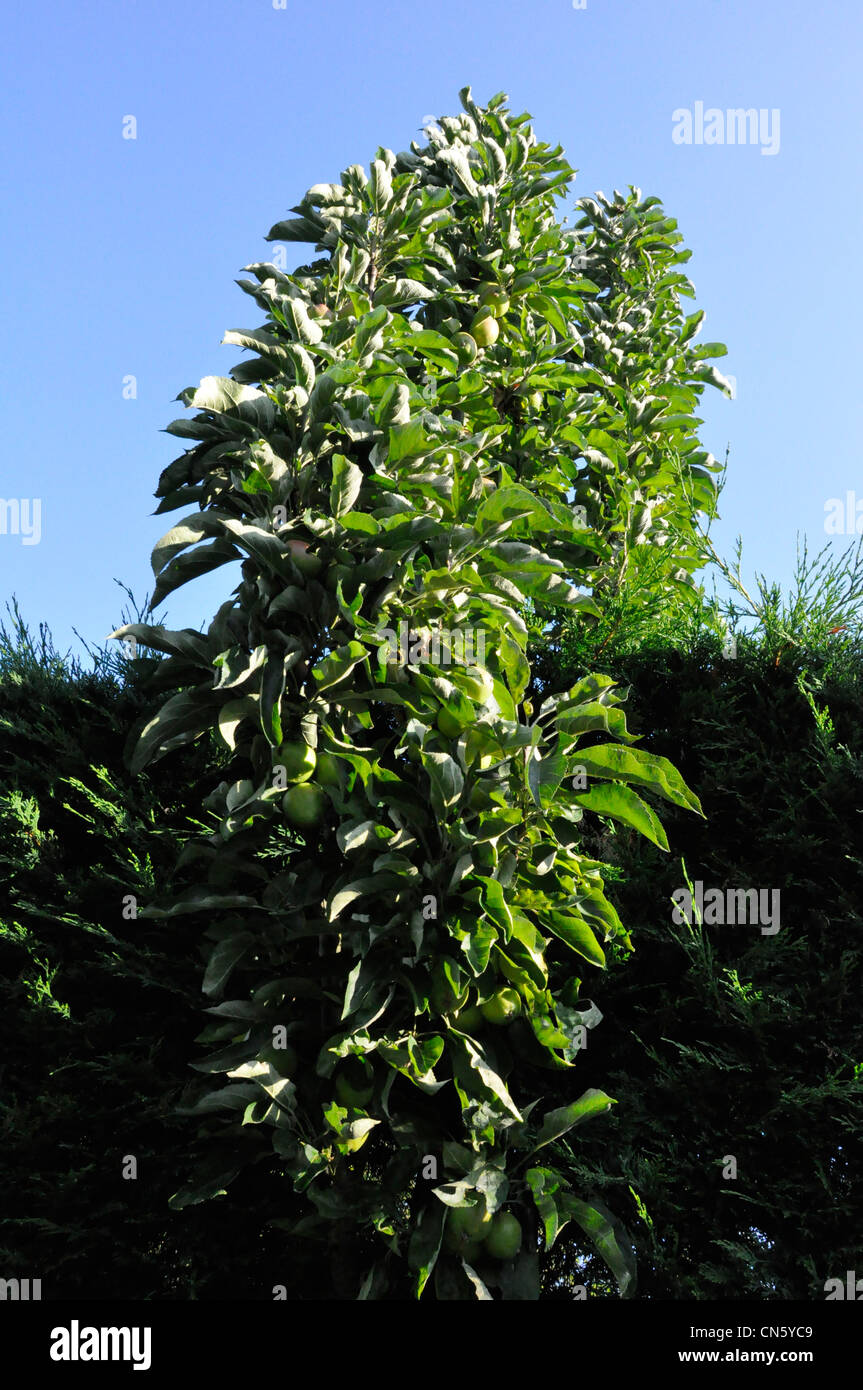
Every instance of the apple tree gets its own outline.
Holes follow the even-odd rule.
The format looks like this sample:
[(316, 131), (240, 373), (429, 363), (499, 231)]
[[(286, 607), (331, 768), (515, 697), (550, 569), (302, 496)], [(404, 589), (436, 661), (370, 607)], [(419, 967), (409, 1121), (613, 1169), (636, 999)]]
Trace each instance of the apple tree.
[[(315, 258), (290, 272), (274, 263), (251, 264), (241, 285), (266, 316), (260, 328), (228, 331), (224, 340), (253, 354), (224, 377), (208, 376), (178, 397), (192, 412), (167, 428), (189, 444), (158, 482), (159, 512), (186, 510), (153, 551), (153, 608), (194, 576), (239, 561), (240, 581), (204, 633), (135, 623), (117, 631), (165, 654), (155, 674), (161, 703), (135, 738), (135, 768), (216, 730), (222, 774), (203, 804), (209, 823), (181, 858), (189, 886), (154, 915), (199, 914), (204, 924), (210, 1053), (191, 1064), (209, 1080), (189, 1112), (211, 1137), (212, 1160), (172, 1199), (175, 1208), (222, 1193), (247, 1163), (277, 1163), (301, 1198), (300, 1217), (275, 1218), (296, 1234), (330, 1243), (343, 1297), (538, 1298), (541, 1254), (569, 1223), (603, 1255), (624, 1294), (633, 1290), (632, 1257), (610, 1218), (579, 1193), (571, 1162), (547, 1157), (554, 1142), (614, 1104), (603, 1091), (578, 1086), (578, 1053), (600, 1013), (589, 996), (610, 952), (629, 950), (628, 934), (605, 890), (601, 864), (579, 851), (584, 812), (615, 818), (668, 848), (652, 797), (701, 813), (698, 801), (669, 762), (637, 749), (612, 678), (589, 674), (561, 695), (530, 698), (529, 641), (555, 612), (589, 624), (629, 539), (668, 517), (669, 585), (685, 581), (688, 515), (709, 502), (710, 462), (686, 448), (692, 385), (673, 381), (688, 332), (676, 298), (673, 237), (634, 189), (614, 216), (643, 235), (612, 268), (599, 214), (584, 238), (555, 215), (575, 175), (560, 150), (537, 141), (526, 115), (512, 115), (501, 93), (481, 109), (464, 89), (461, 116), (442, 119), (403, 154), (379, 148), (367, 174), (358, 164), (311, 190), (268, 240), (312, 243)], [(645, 300), (629, 346), (654, 362), (659, 334), (668, 380), (626, 369), (607, 328), (629, 292)], [(568, 1101), (549, 1109), (547, 1093), (554, 1072), (566, 1078)]]

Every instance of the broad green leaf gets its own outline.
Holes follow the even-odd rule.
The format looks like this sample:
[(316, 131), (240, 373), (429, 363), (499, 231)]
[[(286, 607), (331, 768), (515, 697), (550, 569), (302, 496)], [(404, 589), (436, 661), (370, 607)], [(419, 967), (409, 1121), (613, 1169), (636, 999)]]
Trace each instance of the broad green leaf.
[(699, 799), (687, 787), (678, 771), (666, 758), (637, 749), (622, 748), (615, 744), (604, 744), (578, 748), (577, 760), (585, 766), (587, 775), (634, 783), (650, 789), (674, 804), (703, 815)]
[(605, 955), (589, 925), (580, 917), (555, 911), (541, 914), (540, 921), (543, 929), (551, 932), (568, 945), (578, 954), (593, 964), (605, 968)]
[(327, 917), (330, 922), (336, 920), (346, 907), (359, 898), (378, 893), (384, 893), (398, 885), (398, 876), (390, 873), (377, 873), (353, 881), (336, 891), (330, 901)]
[(255, 939), (250, 932), (242, 932), (218, 942), (210, 956), (202, 986), (203, 992), (212, 997), (220, 993), (234, 968)]
[(216, 1196), (225, 1195), (228, 1187), (240, 1171), (242, 1164), (239, 1158), (233, 1166), (199, 1178), (181, 1188), (169, 1198), (168, 1205), (171, 1210), (178, 1211), (183, 1209), (187, 1206), (199, 1204)]
[(635, 1291), (636, 1265), (634, 1252), (622, 1232), (618, 1235), (608, 1213), (597, 1203), (589, 1204), (568, 1193), (562, 1193), (561, 1206), (567, 1217), (575, 1220), (590, 1239), (617, 1281), (622, 1297), (632, 1297)]
[(541, 1167), (534, 1167), (525, 1171), (525, 1178), (542, 1221), (546, 1251), (551, 1249), (561, 1227), (557, 1196), (561, 1186), (559, 1176), (549, 1169)]
[(408, 1265), (416, 1276), (415, 1295), (419, 1300), (434, 1269), (440, 1251), (446, 1215), (446, 1209), (438, 1200), (429, 1202), (422, 1211), (411, 1235), (408, 1247)]
[(202, 379), (200, 385), (193, 393), (187, 403), (193, 409), (210, 411), (223, 414), (232, 412), (243, 402), (266, 398), (263, 393), (251, 386), (240, 384), (230, 378), (207, 376)]
[(332, 473), (332, 481), (330, 491), (330, 503), (333, 515), (340, 518), (350, 511), (359, 495), (363, 480), (362, 471), (357, 465), (343, 455), (336, 452), (333, 456)]
[(322, 660), (314, 669), (312, 673), (316, 684), (317, 693), (320, 694), (341, 682), (359, 665), (367, 660), (369, 656), (368, 649), (359, 642), (351, 641)]
[(474, 1093), (479, 1089), (495, 1097), (509, 1114), (519, 1121), (523, 1119), (504, 1082), (488, 1061), (479, 1046), (465, 1035), (452, 1030), (450, 1047), (455, 1072), (468, 1094)]
[(598, 1114), (608, 1111), (615, 1102), (603, 1091), (592, 1088), (583, 1093), (581, 1097), (568, 1105), (549, 1112), (545, 1115), (532, 1152), (560, 1137), (571, 1129)]
[(180, 734), (196, 737), (212, 727), (216, 712), (213, 702), (213, 692), (207, 685), (191, 691), (180, 692), (166, 701), (158, 712), (144, 727), (135, 745), (130, 764), (132, 772), (138, 773), (149, 763), (154, 761), (166, 751), (165, 745)]
[(187, 582), (227, 563), (241, 558), (239, 553), (229, 541), (218, 539), (197, 547), (194, 551), (178, 555), (161, 569), (148, 608), (153, 612), (169, 594)]
[(669, 847), (664, 828), (653, 810), (630, 788), (619, 783), (609, 782), (597, 785), (586, 791), (573, 793), (575, 801), (584, 808), (596, 814), (611, 817), (633, 827), (665, 852)]
[(431, 800), (437, 814), (444, 819), (460, 798), (464, 785), (464, 776), (458, 765), (450, 755), (431, 751), (427, 753), (423, 751), (422, 758), (431, 786)]
[(134, 623), (125, 625), (111, 633), (108, 640), (115, 639), (133, 638), (141, 644), (170, 655), (181, 655), (198, 664), (206, 667), (211, 664), (210, 646), (206, 635), (187, 629), (176, 631), (168, 630), (161, 626)]
[(416, 419), (404, 424), (391, 426), (389, 432), (389, 460), (392, 465), (406, 458), (416, 458), (429, 451), (433, 446), (432, 441), (427, 439), (421, 423)]

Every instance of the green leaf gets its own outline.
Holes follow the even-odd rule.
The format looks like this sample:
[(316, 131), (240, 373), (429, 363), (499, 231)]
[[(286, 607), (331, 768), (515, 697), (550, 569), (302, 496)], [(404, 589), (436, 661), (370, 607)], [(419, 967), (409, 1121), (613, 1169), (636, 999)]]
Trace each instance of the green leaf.
[(441, 334), (431, 330), (422, 330), (412, 334), (409, 343), (410, 347), (417, 349), (437, 365), (449, 370), (458, 370), (458, 357), (449, 340)]
[(523, 486), (509, 486), (498, 488), (482, 501), (477, 511), (474, 524), (476, 530), (481, 532), (506, 520), (514, 522), (529, 517), (531, 533), (538, 534), (559, 532), (559, 523), (537, 497)]
[(436, 752), (423, 752), (422, 760), (430, 781), (432, 805), (439, 816), (445, 819), (447, 812), (459, 801), (464, 785), (464, 776), (457, 764), (450, 755)]
[(524, 1118), (512, 1099), (504, 1082), (492, 1066), (479, 1046), (465, 1035), (457, 1032), (453, 1029), (450, 1033), (450, 1050), (452, 1054), (454, 1071), (468, 1095), (478, 1090), (496, 1098), (507, 1112), (520, 1122)]
[(386, 873), (378, 873), (355, 880), (349, 883), (334, 893), (330, 901), (327, 916), (329, 922), (335, 921), (350, 904), (360, 898), (382, 892), (398, 885), (398, 876)]
[(235, 700), (228, 701), (221, 709), (218, 718), (218, 727), (220, 735), (231, 750), (235, 750), (237, 730), (244, 720), (251, 717), (256, 717), (258, 713), (258, 701), (251, 696), (245, 696)]
[(157, 579), (168, 563), (178, 554), (189, 546), (213, 534), (213, 519), (202, 514), (193, 514), (174, 525), (157, 543), (152, 552), (151, 565), (154, 575)]
[(389, 463), (396, 463), (406, 458), (418, 457), (427, 452), (434, 446), (427, 438), (421, 424), (417, 419), (404, 424), (391, 426), (389, 432)]
[(213, 376), (205, 376), (186, 404), (191, 408), (225, 414), (236, 411), (240, 404), (244, 402), (267, 399), (264, 393), (249, 385), (243, 385), (229, 378)]
[(154, 611), (167, 595), (191, 580), (230, 562), (241, 558), (239, 553), (229, 541), (217, 539), (207, 544), (199, 546), (192, 552), (178, 555), (161, 570), (149, 604), (149, 611)]
[(362, 357), (370, 348), (375, 338), (379, 335), (379, 341), (382, 345), (382, 331), (392, 317), (385, 307), (379, 307), (361, 318), (356, 330), (355, 341), (356, 357)]
[(290, 553), (282, 541), (275, 535), (259, 526), (247, 524), (229, 517), (224, 523), (225, 527), (235, 539), (237, 545), (261, 565), (282, 576), (287, 572)]
[(330, 503), (334, 517), (340, 518), (352, 508), (359, 495), (363, 480), (362, 469), (339, 452), (333, 456), (332, 473), (332, 481), (330, 489)]
[(156, 760), (168, 749), (164, 746), (179, 735), (197, 737), (213, 725), (215, 712), (213, 692), (209, 686), (203, 686), (191, 691), (180, 692), (166, 701), (158, 712), (144, 727), (135, 745), (129, 765), (133, 773), (140, 772), (147, 764)]
[(559, 1176), (549, 1169), (541, 1167), (535, 1167), (525, 1171), (525, 1178), (533, 1198), (543, 1224), (546, 1250), (551, 1249), (561, 1228), (560, 1215), (557, 1198), (557, 1194), (561, 1187)]
[(187, 1206), (199, 1204), (216, 1196), (226, 1195), (227, 1188), (240, 1171), (242, 1161), (238, 1161), (232, 1166), (200, 1178), (184, 1186), (169, 1198), (168, 1205), (171, 1210), (178, 1211), (183, 1209)]
[(542, 914), (541, 927), (552, 933), (567, 944), (578, 954), (593, 964), (605, 968), (605, 955), (592, 930), (582, 918), (555, 911)]
[(308, 217), (300, 217), (279, 222), (275, 224), (264, 239), (268, 241), (289, 241), (318, 242), (323, 232), (323, 224), (316, 219), (312, 220)]
[(422, 1211), (410, 1238), (408, 1249), (408, 1266), (416, 1274), (415, 1297), (419, 1299), (433, 1271), (440, 1252), (446, 1214), (446, 1209), (441, 1202), (436, 1200), (429, 1203)]
[(109, 634), (109, 640), (131, 637), (143, 645), (170, 655), (178, 655), (183, 656), (199, 665), (207, 667), (211, 665), (210, 647), (206, 636), (190, 629), (176, 631), (168, 630), (161, 626), (133, 623), (122, 627)]
[(592, 787), (589, 791), (573, 793), (575, 801), (584, 808), (596, 814), (611, 817), (633, 827), (666, 853), (669, 847), (664, 828), (653, 810), (629, 787), (616, 783), (606, 783)]
[(686, 785), (677, 769), (666, 758), (636, 749), (620, 747), (614, 744), (604, 744), (579, 748), (577, 752), (578, 762), (583, 764), (589, 777), (612, 778), (645, 786), (676, 805), (703, 815), (699, 799)]
[(636, 1264), (634, 1251), (621, 1230), (619, 1235), (615, 1228), (615, 1222), (599, 1203), (588, 1204), (569, 1193), (562, 1193), (561, 1206), (567, 1217), (575, 1220), (589, 1237), (617, 1281), (622, 1298), (634, 1296), (636, 1279)]
[(287, 671), (291, 665), (301, 659), (302, 652), (286, 653), (279, 646), (266, 652), (266, 661), (261, 679), (259, 708), (260, 726), (269, 743), (273, 746), (277, 746), (283, 742), (283, 731), (281, 719), (281, 702), (285, 687)]
[(254, 911), (258, 905), (255, 899), (243, 894), (222, 894), (194, 889), (187, 891), (185, 896), (167, 908), (148, 906), (141, 910), (140, 915), (149, 919), (167, 919), (195, 912), (204, 911), (208, 912), (234, 910)]
[(375, 291), (374, 299), (375, 305), (388, 305), (394, 307), (403, 307), (432, 297), (434, 293), (433, 289), (413, 279), (407, 278), (398, 278), (382, 282)]
[(255, 939), (250, 932), (242, 932), (218, 942), (211, 954), (204, 977), (202, 991), (213, 998), (220, 993), (236, 965), (246, 952)]
[(581, 1097), (568, 1105), (547, 1113), (544, 1118), (532, 1152), (559, 1138), (573, 1128), (597, 1114), (607, 1112), (615, 1102), (603, 1091), (592, 1088), (583, 1093)]
[(312, 673), (316, 684), (317, 693), (320, 694), (342, 681), (357, 666), (368, 659), (369, 655), (368, 649), (357, 641), (351, 641), (322, 660), (314, 669)]

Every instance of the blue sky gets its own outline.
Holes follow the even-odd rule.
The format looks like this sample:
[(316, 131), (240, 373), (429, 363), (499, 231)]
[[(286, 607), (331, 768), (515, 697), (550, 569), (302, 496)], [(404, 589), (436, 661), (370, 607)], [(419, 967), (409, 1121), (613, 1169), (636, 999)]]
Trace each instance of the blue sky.
[[(149, 550), (174, 518), (152, 516), (157, 475), (182, 447), (160, 431), (184, 409), (173, 397), (208, 374), (223, 374), (244, 354), (219, 344), (226, 329), (259, 326), (261, 313), (234, 284), (244, 264), (272, 255), (264, 236), (313, 183), (334, 180), (349, 163), (368, 163), (378, 145), (406, 149), (425, 116), (458, 113), (458, 88), (470, 83), (479, 102), (504, 89), (516, 110), (531, 111), (539, 139), (562, 144), (578, 173), (573, 197), (633, 184), (662, 199), (694, 253), (688, 268), (707, 316), (701, 337), (726, 342), (730, 353), (715, 365), (737, 379), (736, 401), (709, 392), (701, 438), (718, 458), (730, 447), (729, 476), (714, 540), (726, 556), (742, 533), (745, 575), (790, 582), (798, 531), (821, 548), (827, 499), (863, 492), (857, 410), (860, 393), (860, 70), (863, 9), (856, 0), (590, 0), (580, 9), (569, 0), (437, 0), (431, 5), (263, 0), (209, 0), (208, 4), (91, 0), (83, 7), (10, 6), (3, 22), (6, 72), (0, 93), (6, 192), (2, 217), (5, 309), (0, 397), (5, 447), (0, 487), (2, 499), (41, 499), (41, 540), (0, 533), (0, 609), (14, 592), (31, 627), (46, 620), (60, 648), (77, 647), (72, 628), (99, 644), (121, 617), (120, 578), (141, 600), (152, 585)], [(777, 152), (762, 154), (762, 145), (674, 143), (673, 112), (703, 108), (754, 108), (767, 114)], [(235, 581), (222, 569), (171, 596), (162, 612), (172, 627), (206, 624)], [(137, 379), (137, 399), (123, 399), (123, 380)], [(136, 118), (137, 139), (123, 139), (123, 120)]]

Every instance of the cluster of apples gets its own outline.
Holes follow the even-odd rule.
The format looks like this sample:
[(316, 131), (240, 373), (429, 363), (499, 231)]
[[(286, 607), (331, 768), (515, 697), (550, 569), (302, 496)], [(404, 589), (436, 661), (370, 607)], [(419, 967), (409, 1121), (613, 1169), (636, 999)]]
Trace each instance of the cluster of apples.
[(430, 995), (430, 1002), (436, 1013), (443, 1017), (453, 1016), (454, 1025), (459, 1031), (474, 1032), (486, 1023), (498, 1026), (507, 1025), (520, 1015), (522, 1006), (521, 997), (515, 989), (507, 986), (500, 988), (480, 1004), (468, 1002), (470, 994), (468, 986), (459, 994), (455, 993), (442, 964), (438, 962), (433, 968)]
[(500, 321), (510, 309), (510, 299), (506, 291), (494, 283), (489, 283), (481, 287), (479, 299), (479, 307), (472, 320), (468, 331), (460, 331), (455, 334), (452, 341), (461, 365), (468, 366), (476, 359), (479, 348), (491, 347), (497, 340), (500, 332)]
[(500, 1212), (493, 1216), (487, 1211), (484, 1201), (480, 1200), (472, 1206), (453, 1207), (448, 1210), (444, 1243), (446, 1248), (470, 1262), (483, 1252), (498, 1260), (512, 1260), (522, 1246), (522, 1230), (517, 1218), (509, 1212)]
[(309, 829), (320, 823), (326, 806), (325, 786), (339, 786), (338, 759), (325, 751), (318, 753), (302, 741), (289, 741), (283, 743), (274, 750), (274, 765), (284, 767), (287, 780), (293, 784), (285, 793), (281, 805), (288, 823), (298, 828)]

